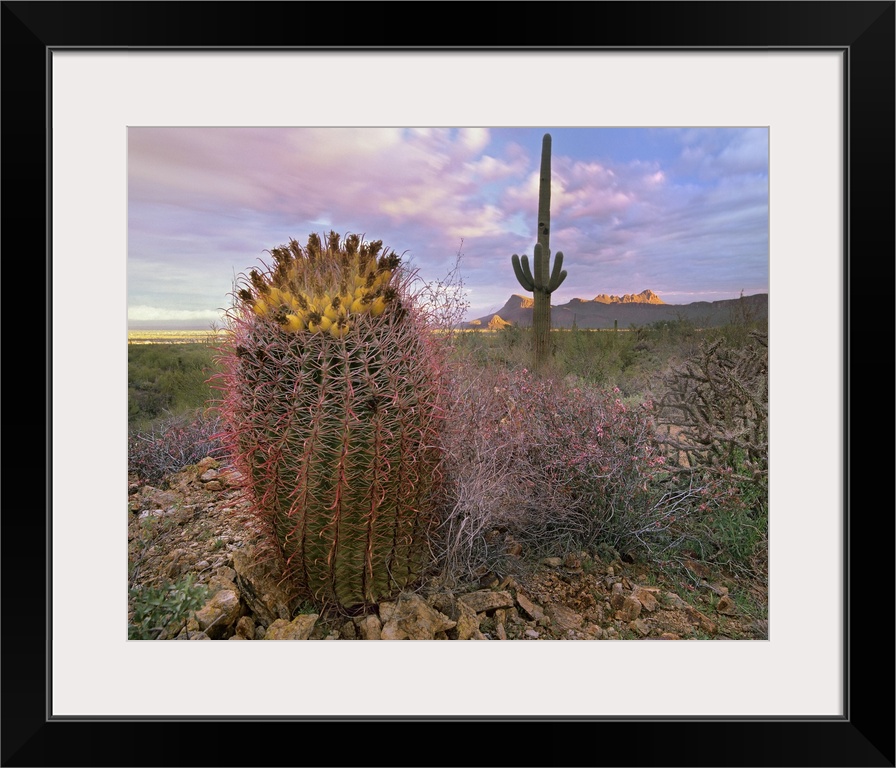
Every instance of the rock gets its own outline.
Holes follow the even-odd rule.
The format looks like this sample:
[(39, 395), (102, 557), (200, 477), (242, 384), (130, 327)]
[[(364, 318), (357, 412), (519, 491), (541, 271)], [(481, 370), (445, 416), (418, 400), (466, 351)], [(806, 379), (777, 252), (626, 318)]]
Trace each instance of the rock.
[(527, 629), (524, 634), (527, 637), (533, 639), (539, 639), (540, 635), (538, 631), (531, 629)]
[(479, 590), (474, 592), (463, 595), (458, 598), (458, 603), (464, 603), (478, 613), (501, 608), (507, 608), (513, 606), (513, 597), (507, 592), (496, 592), (489, 590)]
[(716, 607), (717, 612), (724, 615), (735, 615), (737, 611), (733, 600), (726, 594), (720, 597)]
[(250, 640), (255, 639), (255, 627), (252, 618), (248, 616), (243, 616), (238, 619), (235, 629), (235, 633), (233, 637), (237, 637), (241, 639)]
[(622, 584), (617, 582), (612, 585), (610, 599), (610, 604), (613, 610), (618, 611), (622, 609), (625, 602), (626, 597), (624, 593), (624, 588)]
[(168, 517), (174, 517), (178, 513), (172, 509), (167, 510), (159, 509), (151, 509), (149, 510), (145, 510), (139, 513), (139, 519), (145, 519), (151, 517), (155, 518)]
[(561, 604), (550, 604), (546, 606), (546, 612), (552, 621), (552, 625), (556, 626), (559, 630), (565, 631), (578, 629), (584, 624), (584, 619), (581, 615)]
[(236, 572), (233, 568), (226, 566), (220, 566), (216, 568), (214, 576), (233, 582), (234, 582), (236, 576)]
[(517, 541), (508, 533), (505, 537), (505, 553), (510, 556), (517, 557), (521, 555), (523, 551), (523, 547), (521, 543)]
[(213, 595), (218, 592), (224, 590), (235, 590), (237, 585), (231, 580), (225, 579), (216, 575), (208, 581), (207, 585), (210, 595)]
[(152, 486), (146, 485), (139, 492), (137, 501), (140, 509), (147, 510), (167, 510), (175, 506), (181, 499), (181, 495), (173, 491), (161, 490)]
[(440, 612), (431, 607), (422, 597), (413, 593), (403, 593), (388, 611), (389, 619), (384, 622), (381, 634), (381, 638), (385, 640), (398, 640), (402, 639), (421, 640), (434, 639), (438, 633), (454, 628), (456, 623)]
[(366, 616), (356, 618), (354, 622), (357, 633), (362, 640), (380, 640), (382, 627), (380, 618), (376, 614), (371, 614)]
[(292, 607), (293, 601), (280, 584), (281, 576), (278, 572), (273, 559), (260, 558), (256, 549), (252, 547), (234, 551), (233, 568), (235, 572), (235, 580), (243, 600), (260, 623), (269, 625), (278, 619), (289, 620), (292, 615)]
[(630, 622), (628, 628), (643, 637), (647, 636), (649, 633), (649, 628), (646, 622), (642, 619), (637, 619)]
[(654, 590), (647, 588), (636, 586), (632, 592), (632, 596), (636, 598), (641, 604), (644, 609), (649, 612), (653, 612), (657, 607), (658, 603), (654, 594)]
[(714, 593), (715, 595), (720, 596), (728, 595), (729, 591), (728, 587), (721, 585), (712, 584), (704, 580), (700, 584), (701, 587), (710, 591)]
[(484, 589), (491, 589), (498, 586), (501, 581), (501, 577), (493, 571), (490, 571), (479, 578), (479, 586)]
[(562, 558), (558, 557), (546, 557), (541, 560), (541, 563), (549, 567), (553, 567), (558, 568), (562, 566), (564, 562)]
[(384, 601), (379, 604), (379, 619), (382, 625), (383, 625), (390, 621), (392, 617), (395, 613), (397, 608), (397, 603), (393, 601)]
[(319, 617), (319, 614), (301, 614), (291, 621), (280, 619), (275, 620), (266, 630), (264, 640), (307, 640), (311, 634)]
[(199, 461), (196, 465), (196, 469), (200, 475), (209, 470), (217, 469), (220, 465), (218, 461), (212, 457), (207, 456)]
[(517, 603), (524, 613), (527, 616), (531, 619), (537, 621), (545, 616), (544, 610), (542, 608), (531, 601), (522, 593), (518, 591), (516, 598)]
[(231, 468), (224, 468), (219, 473), (218, 480), (227, 488), (236, 488), (240, 487), (244, 484), (245, 478), (238, 470)]
[(642, 606), (638, 599), (628, 594), (624, 599), (621, 609), (617, 611), (618, 618), (624, 622), (629, 623), (635, 620), (641, 614)]
[(709, 635), (715, 635), (717, 630), (716, 624), (703, 614), (691, 606), (686, 605), (684, 610), (689, 620)]
[(214, 594), (208, 602), (196, 612), (195, 616), (201, 630), (213, 638), (219, 638), (225, 635), (230, 628), (235, 624), (240, 614), (240, 599), (236, 591), (230, 590), (223, 590)]
[(451, 619), (456, 621), (459, 614), (459, 610), (456, 597), (450, 592), (438, 592), (429, 597), (427, 601), (433, 608), (447, 616)]
[(456, 625), (453, 631), (449, 636), (454, 635), (454, 639), (463, 640), (471, 639), (480, 632), (480, 622), (478, 614), (475, 609), (465, 602), (457, 601), (457, 607), (458, 615), (456, 621)]
[(168, 578), (175, 581), (182, 573), (185, 573), (191, 569), (191, 564), (188, 558), (189, 553), (187, 549), (181, 548), (176, 548), (170, 552), (167, 558), (167, 565), (165, 568), (165, 572)]
[(679, 610), (683, 610), (689, 607), (689, 604), (684, 601), (677, 593), (671, 592), (666, 592), (663, 596), (664, 602), (668, 607)]

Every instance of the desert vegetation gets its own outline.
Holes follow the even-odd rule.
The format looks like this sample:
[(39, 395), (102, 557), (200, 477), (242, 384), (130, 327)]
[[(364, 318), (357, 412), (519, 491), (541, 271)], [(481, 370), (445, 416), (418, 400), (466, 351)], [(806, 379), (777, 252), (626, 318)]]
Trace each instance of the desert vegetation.
[[(746, 313), (734, 313), (728, 326), (702, 329), (686, 321), (606, 331), (554, 330), (549, 333), (548, 362), (539, 373), (532, 370), (534, 340), (531, 329), (459, 332), (454, 330), (465, 309), (459, 264), (444, 280), (426, 284), (407, 273), (393, 285), (398, 265), (354, 266), (359, 286), (369, 280), (370, 301), (360, 301), (355, 316), (329, 302), (336, 318), (323, 330), (318, 323), (310, 349), (348, 349), (332, 330), (357, 322), (366, 335), (340, 368), (333, 362), (332, 398), (324, 399), (320, 369), (310, 362), (308, 349), (289, 338), (289, 306), (273, 310), (266, 337), (255, 322), (247, 322), (239, 356), (221, 358), (218, 343), (129, 348), (129, 471), (142, 481), (164, 486), (166, 476), (208, 455), (255, 457), (266, 434), (268, 455), (293, 453), (285, 466), (256, 463), (256, 482), (282, 489), (286, 475), (310, 471), (317, 505), (331, 506), (334, 494), (369, 500), (370, 487), (395, 488), (389, 495), (408, 504), (382, 508), (390, 527), (367, 539), (348, 571), (360, 575), (350, 587), (335, 586), (331, 601), (374, 600), (395, 586), (364, 559), (368, 544), (381, 548), (379, 563), (403, 563), (405, 582), (430, 574), (460, 582), (487, 569), (536, 568), (543, 555), (613, 550), (683, 584), (694, 580), (692, 564), (699, 561), (748, 583), (753, 615), (762, 615), (767, 587), (768, 510), (767, 327)], [(325, 467), (338, 466), (351, 439), (368, 459), (378, 451), (377, 435), (404, 435), (404, 449), (416, 440), (439, 450), (413, 469), (431, 475), (424, 499), (389, 483), (379, 470), (353, 463), (351, 480), (329, 480)], [(357, 396), (341, 369), (380, 388), (397, 387), (395, 418), (389, 427), (364, 433), (357, 417), (361, 407), (377, 409), (373, 391)], [(254, 414), (244, 409), (240, 429), (224, 428), (221, 414), (240, 405), (221, 396), (221, 379), (251, 375), (244, 392), (268, 391), (270, 403)], [(388, 286), (393, 310), (418, 306), (412, 326), (377, 326), (371, 307)], [(288, 490), (267, 495), (284, 537), (295, 510)], [(433, 411), (422, 421), (411, 389), (399, 384), (415, 378), (432, 397)], [(276, 265), (241, 298), (247, 314), (256, 317), (261, 283), (272, 284)], [(302, 447), (311, 433), (321, 440), (319, 464), (302, 459)], [(332, 573), (307, 576), (310, 584), (337, 584)], [(327, 424), (313, 416), (315, 402), (326, 403)], [(401, 465), (406, 455), (398, 450), (382, 466)], [(277, 439), (286, 423), (299, 442)], [(411, 523), (424, 506), (425, 533)], [(391, 381), (383, 371), (410, 366)], [(178, 602), (177, 589), (156, 600)], [(259, 360), (259, 351), (276, 362)], [(421, 372), (408, 361), (420, 360)]]

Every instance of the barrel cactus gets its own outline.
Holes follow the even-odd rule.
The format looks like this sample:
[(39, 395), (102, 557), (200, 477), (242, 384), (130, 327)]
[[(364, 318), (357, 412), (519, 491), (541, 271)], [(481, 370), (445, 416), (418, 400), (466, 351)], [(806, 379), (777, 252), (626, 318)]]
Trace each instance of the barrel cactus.
[(234, 464), (245, 475), (250, 502), (281, 550), (287, 576), (298, 595), (319, 607), (336, 606), (349, 610), (376, 604), (418, 580), (428, 560), (428, 529), (435, 520), (441, 461), (438, 439), (441, 418), (440, 357), (409, 287), (411, 276), (396, 253), (354, 234), (341, 237), (332, 231), (326, 239), (312, 234), (304, 247), (294, 240), (270, 251), (273, 263), (239, 277), (228, 319), (228, 339), (221, 350), (221, 411)]

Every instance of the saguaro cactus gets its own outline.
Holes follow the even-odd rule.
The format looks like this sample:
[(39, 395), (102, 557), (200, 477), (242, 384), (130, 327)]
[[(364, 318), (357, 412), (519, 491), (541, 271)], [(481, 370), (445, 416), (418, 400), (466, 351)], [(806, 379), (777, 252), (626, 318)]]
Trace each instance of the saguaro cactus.
[(539, 371), (544, 369), (549, 359), (551, 319), (550, 296), (562, 283), (568, 273), (562, 269), (563, 253), (557, 252), (553, 269), (550, 268), (550, 250), (549, 245), (550, 225), (551, 173), (551, 134), (545, 134), (543, 138), (540, 170), (537, 239), (534, 249), (534, 271), (530, 269), (527, 255), (512, 254), (512, 263), (516, 277), (523, 288), (533, 293), (534, 369)]

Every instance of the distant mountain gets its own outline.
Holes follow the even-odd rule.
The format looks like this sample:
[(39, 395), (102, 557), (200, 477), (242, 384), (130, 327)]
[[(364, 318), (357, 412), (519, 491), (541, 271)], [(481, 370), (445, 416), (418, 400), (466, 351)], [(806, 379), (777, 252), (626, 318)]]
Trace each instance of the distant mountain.
[[(615, 324), (624, 329), (632, 325), (640, 326), (662, 321), (688, 320), (702, 327), (712, 327), (724, 325), (732, 321), (739, 309), (758, 319), (766, 319), (768, 312), (768, 294), (758, 294), (735, 299), (710, 302), (697, 302), (680, 305), (666, 304), (650, 289), (640, 293), (621, 296), (598, 295), (592, 300), (575, 298), (563, 305), (551, 305), (552, 327), (561, 328), (604, 329), (613, 328)], [(514, 294), (499, 311), (462, 324), (464, 328), (494, 329), (514, 325), (522, 327), (531, 326), (533, 313), (533, 298)]]
[[(622, 297), (603, 294), (596, 296), (593, 301), (606, 304), (628, 303), (647, 304), (665, 304), (653, 291), (647, 289), (638, 294), (626, 294)], [(587, 301), (580, 299), (573, 299), (570, 303)]]

